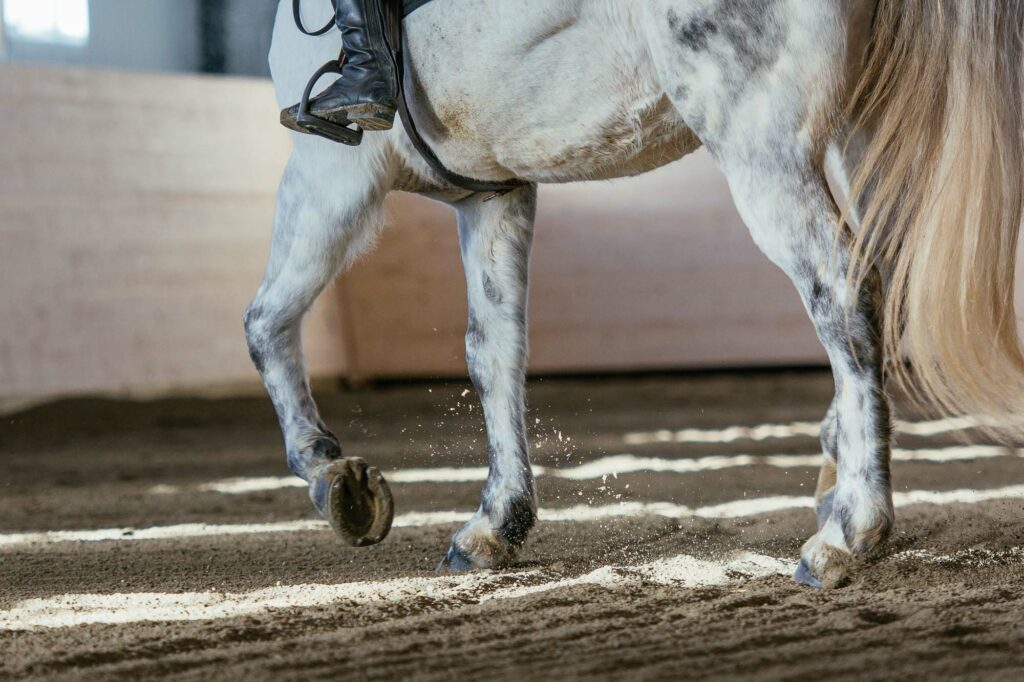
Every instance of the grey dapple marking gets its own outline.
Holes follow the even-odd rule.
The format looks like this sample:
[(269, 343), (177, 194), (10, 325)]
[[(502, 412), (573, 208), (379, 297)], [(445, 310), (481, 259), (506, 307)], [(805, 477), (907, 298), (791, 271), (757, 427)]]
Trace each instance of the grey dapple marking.
[[(825, 178), (826, 155), (841, 185), (851, 166), (839, 151), (845, 143), (842, 107), (867, 43), (873, 0), (434, 0), (406, 20), (408, 74), (415, 95), (411, 106), (422, 133), (444, 164), (463, 175), (492, 181), (515, 177), (534, 183), (490, 202), (441, 182), (415, 153), (402, 130), (367, 135), (362, 146), (353, 150), (300, 134), (281, 186), (268, 273), (245, 319), (250, 347), (281, 420), (291, 470), (311, 482), (341, 447), (319, 418), (304, 375), (299, 338), (300, 318), (326, 283), (367, 248), (381, 223), (381, 205), (389, 190), (415, 191), (456, 208), (470, 307), (466, 346), (470, 375), (479, 393), (487, 422), (490, 471), (477, 515), (456, 533), (443, 565), (453, 571), (511, 563), (535, 521), (537, 503), (525, 437), (526, 300), (528, 265), (537, 183), (582, 181), (646, 173), (705, 145), (725, 175), (741, 214), (759, 248), (793, 280), (832, 363), (837, 391), (824, 423), (822, 443), (826, 458), (818, 491), (820, 530), (804, 545), (798, 579), (813, 586), (840, 584), (854, 558), (871, 552), (886, 536), (892, 524), (889, 408), (882, 381), (880, 278), (872, 273), (858, 292), (847, 285), (850, 233), (835, 234), (840, 214)], [(309, 39), (294, 29), (289, 1), (280, 4), (270, 61), (280, 106), (293, 102), (311, 72), (338, 53), (338, 36)], [(307, 25), (323, 19), (307, 7)]]

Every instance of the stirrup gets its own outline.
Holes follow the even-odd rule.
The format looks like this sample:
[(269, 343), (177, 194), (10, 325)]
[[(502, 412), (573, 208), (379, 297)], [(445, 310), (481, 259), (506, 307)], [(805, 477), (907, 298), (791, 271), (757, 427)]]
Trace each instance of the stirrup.
[(297, 125), (307, 133), (319, 136), (334, 142), (354, 146), (360, 145), (363, 137), (363, 130), (357, 127), (351, 128), (314, 115), (310, 111), (310, 99), (312, 91), (316, 84), (325, 74), (332, 73), (341, 75), (345, 60), (343, 59), (329, 62), (319, 69), (309, 81), (303, 94), (295, 120)]

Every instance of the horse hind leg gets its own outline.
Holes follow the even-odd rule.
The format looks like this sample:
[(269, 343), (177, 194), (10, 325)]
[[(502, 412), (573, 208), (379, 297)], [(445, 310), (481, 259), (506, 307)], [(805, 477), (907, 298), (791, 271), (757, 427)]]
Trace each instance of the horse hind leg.
[(813, 586), (835, 587), (846, 579), (854, 559), (875, 549), (887, 535), (893, 520), (889, 462), (889, 406), (882, 386), (881, 279), (873, 271), (856, 291), (847, 282), (852, 237), (847, 230), (836, 233), (840, 215), (822, 170), (825, 150), (840, 104), (836, 85), (846, 70), (846, 36), (850, 7), (836, 0), (805, 5), (798, 3), (757, 3), (742, 12), (725, 0), (697, 4), (671, 0), (657, 0), (649, 6), (648, 25), (653, 55), (670, 96), (685, 120), (705, 144), (726, 176), (738, 209), (759, 248), (791, 278), (799, 292), (832, 365), (836, 381), (836, 395), (823, 432), (827, 461), (820, 479), (819, 499), (820, 529), (804, 546), (796, 579)]
[(343, 458), (339, 441), (323, 422), (311, 394), (301, 350), (300, 321), (319, 293), (371, 240), (380, 219), (380, 209), (385, 192), (381, 178), (369, 169), (340, 169), (326, 157), (293, 155), (290, 161), (279, 190), (270, 257), (265, 276), (244, 318), (249, 350), (275, 408), (284, 437), (288, 467), (309, 484), (309, 495), (315, 507), (345, 541), (357, 546), (378, 543), (389, 531), (394, 510), (390, 492), (379, 471), (357, 458)]
[[(831, 515), (838, 476), (838, 457), (840, 446), (840, 395), (838, 391), (822, 423), (821, 443), (824, 460), (820, 471), (815, 497), (819, 529)], [(855, 168), (862, 160), (864, 151), (870, 139), (870, 131), (860, 130), (852, 133), (844, 126), (827, 149), (826, 164), (842, 195), (849, 196), (852, 177)], [(865, 304), (869, 304), (877, 318), (881, 319), (881, 299), (885, 291), (890, 273), (884, 269), (879, 269), (876, 279), (868, 282), (869, 292), (875, 294), (862, 298)], [(855, 230), (859, 229), (861, 216), (864, 210), (864, 203), (872, 196), (873, 188), (868, 186), (860, 204), (847, 207), (845, 217)], [(885, 413), (876, 426), (882, 431), (880, 438), (890, 443), (888, 411), (884, 394), (876, 407)], [(842, 379), (836, 375), (837, 387)], [(878, 386), (879, 393), (884, 387)]]
[(740, 209), (761, 249), (790, 276), (800, 293), (832, 365), (836, 381), (836, 395), (823, 425), (822, 444), (825, 457), (816, 493), (819, 532), (804, 545), (797, 580), (815, 586), (836, 586), (845, 580), (854, 557), (865, 555), (877, 547), (887, 535), (893, 520), (889, 464), (890, 442), (889, 406), (882, 383), (880, 281), (876, 272), (867, 278), (858, 292), (849, 289), (846, 274), (849, 261), (849, 234), (834, 236), (839, 215), (827, 192), (824, 176), (815, 174), (812, 163), (792, 177), (792, 168), (778, 167), (754, 179), (749, 171), (730, 173), (730, 181)]
[(526, 309), (528, 264), (536, 203), (536, 187), (529, 186), (486, 202), (479, 194), (457, 204), (460, 241), (466, 276), (470, 319), (466, 336), (466, 355), (470, 376), (479, 396), (486, 422), (488, 447), (489, 471), (481, 496), (481, 505), (473, 517), (454, 535), (449, 551), (438, 567), (439, 572), (499, 567), (513, 560), (535, 522), (537, 506), (533, 475), (528, 456), (525, 417), (525, 382), (527, 347)]

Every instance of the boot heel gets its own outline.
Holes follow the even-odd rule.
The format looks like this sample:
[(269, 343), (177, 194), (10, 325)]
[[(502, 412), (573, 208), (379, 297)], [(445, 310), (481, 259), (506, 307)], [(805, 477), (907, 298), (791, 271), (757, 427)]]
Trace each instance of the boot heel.
[(343, 108), (348, 118), (352, 123), (365, 130), (372, 131), (390, 130), (393, 126), (396, 113), (396, 108), (382, 106), (375, 104), (363, 104)]

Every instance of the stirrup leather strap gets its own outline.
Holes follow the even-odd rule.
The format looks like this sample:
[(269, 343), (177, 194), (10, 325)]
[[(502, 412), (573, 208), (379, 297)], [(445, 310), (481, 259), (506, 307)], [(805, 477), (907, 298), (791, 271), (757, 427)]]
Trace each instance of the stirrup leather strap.
[[(324, 35), (334, 27), (336, 18), (332, 17), (321, 29), (315, 31), (311, 31), (305, 28), (301, 16), (301, 0), (293, 0), (292, 5), (294, 22), (300, 32), (308, 36), (316, 37)], [(332, 7), (333, 9), (333, 0)]]

